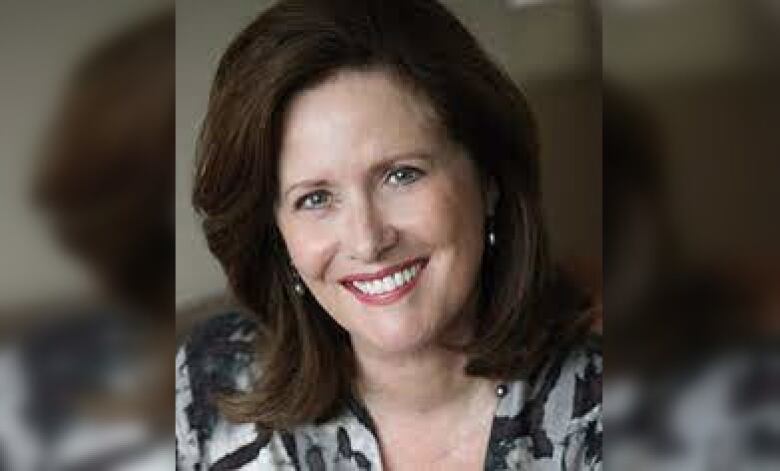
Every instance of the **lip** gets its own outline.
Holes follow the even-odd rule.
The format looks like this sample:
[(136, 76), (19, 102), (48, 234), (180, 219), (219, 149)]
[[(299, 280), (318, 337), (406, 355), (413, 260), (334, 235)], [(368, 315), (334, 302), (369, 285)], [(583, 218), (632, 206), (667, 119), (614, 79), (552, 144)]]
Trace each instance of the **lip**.
[[(413, 290), (419, 280), (420, 275), (427, 265), (428, 260), (425, 256), (411, 260), (386, 268), (374, 273), (365, 273), (350, 275), (339, 280), (343, 287), (355, 296), (360, 302), (370, 305), (385, 305), (390, 304), (400, 299)], [(352, 283), (356, 281), (371, 281), (383, 278), (391, 274), (418, 264), (420, 265), (420, 273), (409, 282), (393, 291), (377, 295), (372, 295), (364, 293), (355, 287)]]
[(365, 281), (372, 281), (383, 278), (398, 271), (405, 269), (414, 265), (422, 263), (424, 269), (424, 265), (427, 264), (427, 257), (420, 257), (415, 259), (409, 260), (373, 273), (363, 273), (351, 275), (342, 278), (338, 281), (343, 284), (358, 281), (364, 282)]

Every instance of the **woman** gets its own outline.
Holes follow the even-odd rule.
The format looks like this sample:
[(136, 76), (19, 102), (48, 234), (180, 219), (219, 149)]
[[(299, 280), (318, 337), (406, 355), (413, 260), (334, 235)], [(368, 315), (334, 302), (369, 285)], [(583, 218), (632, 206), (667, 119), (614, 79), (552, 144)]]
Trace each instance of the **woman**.
[(580, 341), (588, 327), (581, 300), (549, 271), (540, 216), (537, 152), (533, 122), (521, 92), (485, 55), (468, 32), (439, 3), (424, 0), (384, 1), (282, 1), (261, 15), (235, 39), (222, 58), (213, 87), (201, 141), (194, 196), (211, 250), (223, 265), (234, 293), (255, 317), (252, 321), (233, 315), (219, 317), (196, 330), (178, 357), (177, 457), (180, 468), (333, 469), (576, 469), (600, 466), (600, 357)]

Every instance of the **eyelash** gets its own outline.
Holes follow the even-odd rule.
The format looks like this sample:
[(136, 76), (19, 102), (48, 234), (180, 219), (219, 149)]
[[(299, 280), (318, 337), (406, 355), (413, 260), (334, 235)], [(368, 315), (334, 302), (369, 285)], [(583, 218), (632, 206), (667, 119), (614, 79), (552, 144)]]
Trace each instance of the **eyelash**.
[(395, 184), (401, 186), (408, 185), (415, 182), (423, 176), (423, 172), (419, 169), (409, 166), (403, 166), (395, 169), (390, 172), (385, 179), (385, 181), (389, 181), (393, 177), (403, 173), (410, 174), (412, 175), (411, 179), (407, 179), (403, 181)]
[(316, 196), (324, 196), (325, 198), (329, 198), (332, 196), (324, 190), (317, 190), (315, 191), (304, 195), (297, 200), (294, 205), (296, 210), (312, 210), (319, 209), (322, 207), (315, 204), (309, 204), (310, 199)]
[[(394, 169), (387, 174), (384, 181), (395, 186), (404, 186), (409, 185), (419, 180), (424, 174), (423, 170), (408, 166), (402, 166)], [(295, 202), (294, 206), (296, 210), (315, 210), (322, 209), (332, 199), (332, 195), (325, 190), (317, 190), (302, 196)], [(315, 203), (310, 203), (311, 199), (320, 195), (325, 201), (319, 204)], [(390, 182), (394, 177), (398, 177), (402, 175), (396, 183)]]

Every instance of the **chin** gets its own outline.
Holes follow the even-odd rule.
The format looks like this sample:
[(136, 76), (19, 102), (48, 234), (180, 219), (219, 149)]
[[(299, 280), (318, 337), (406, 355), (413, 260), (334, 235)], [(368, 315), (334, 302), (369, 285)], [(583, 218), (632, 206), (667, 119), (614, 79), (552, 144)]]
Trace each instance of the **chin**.
[(431, 329), (427, 329), (415, 323), (407, 323), (403, 322), (399, 324), (389, 325), (385, 325), (380, 329), (373, 329), (370, 331), (365, 331), (359, 334), (360, 341), (363, 345), (381, 353), (390, 355), (395, 354), (404, 354), (414, 352), (426, 347), (432, 343), (435, 337)]

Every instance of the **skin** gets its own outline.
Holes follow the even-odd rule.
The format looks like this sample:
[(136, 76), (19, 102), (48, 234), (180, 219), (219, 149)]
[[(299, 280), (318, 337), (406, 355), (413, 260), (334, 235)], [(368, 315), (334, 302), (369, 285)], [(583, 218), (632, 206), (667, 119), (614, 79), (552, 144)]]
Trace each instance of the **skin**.
[[(415, 448), (420, 456), (405, 455), (403, 464), (481, 464), (485, 449), (474, 446), (475, 435), (486, 441), (496, 401), (491, 382), (463, 375), (464, 356), (441, 347), (442, 341), (470, 335), (485, 237), (485, 220), (492, 211), (498, 196), (492, 185), (486, 185), (465, 151), (444, 133), (431, 106), (385, 71), (341, 71), (329, 79), (295, 96), (287, 112), (280, 158), (280, 192), (276, 207), (276, 221), (294, 265), (309, 292), (350, 335), (358, 361), (361, 393), (380, 431), (387, 466), (394, 468), (389, 450)], [(381, 306), (363, 304), (338, 281), (346, 276), (375, 271), (424, 256), (429, 260), (414, 289), (400, 300)], [(459, 445), (441, 437), (469, 444), (467, 456), (453, 457), (447, 451)], [(418, 442), (404, 446), (404, 437), (416, 437)]]

